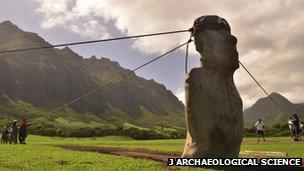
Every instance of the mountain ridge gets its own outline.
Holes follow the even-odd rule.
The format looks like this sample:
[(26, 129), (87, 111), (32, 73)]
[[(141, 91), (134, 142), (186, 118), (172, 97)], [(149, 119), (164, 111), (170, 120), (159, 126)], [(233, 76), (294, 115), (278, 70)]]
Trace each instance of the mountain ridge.
[(300, 119), (304, 119), (304, 105), (302, 104), (295, 104), (291, 102), (286, 98), (278, 93), (273, 92), (270, 95), (280, 107), (284, 110), (283, 112), (267, 97), (261, 98), (256, 101), (252, 106), (244, 110), (244, 119), (245, 125), (247, 122), (247, 125), (251, 125), (255, 122), (260, 118), (261, 119), (266, 123), (272, 125), (270, 124), (279, 123), (286, 123), (289, 118), (290, 114), (297, 113), (300, 118)]
[[(5, 54), (0, 54), (0, 92), (9, 98), (13, 102), (9, 105), (17, 104), (25, 108), (29, 105), (36, 110), (46, 110), (43, 112), (53, 125), (60, 125), (59, 121), (69, 120), (67, 124), (75, 122), (82, 122), (79, 118), (88, 115), (88, 118), (97, 117), (102, 125), (106, 124), (119, 126), (128, 123), (138, 126), (149, 126), (150, 128), (163, 127), (184, 129), (184, 106), (171, 91), (166, 89), (164, 85), (157, 83), (153, 80), (147, 80), (138, 76), (134, 73), (123, 79), (117, 81), (110, 86), (102, 87), (116, 76), (131, 71), (120, 66), (118, 62), (105, 58), (98, 58), (94, 56), (87, 58), (82, 57), (67, 47), (60, 49), (54, 48)], [(0, 50), (14, 49), (51, 45), (37, 34), (23, 31), (11, 22), (6, 21), (0, 24), (0, 42), (5, 42), (0, 45)], [(47, 113), (71, 100), (81, 96), (90, 90), (97, 88), (101, 89), (79, 101), (72, 104), (66, 109), (60, 111), (58, 116), (53, 116)], [(33, 121), (44, 117), (42, 114), (36, 117), (34, 114), (30, 114)], [(143, 119), (147, 117), (151, 119), (151, 123), (147, 124)], [(72, 118), (70, 119), (64, 115), (68, 115)], [(14, 116), (14, 111), (9, 115)]]

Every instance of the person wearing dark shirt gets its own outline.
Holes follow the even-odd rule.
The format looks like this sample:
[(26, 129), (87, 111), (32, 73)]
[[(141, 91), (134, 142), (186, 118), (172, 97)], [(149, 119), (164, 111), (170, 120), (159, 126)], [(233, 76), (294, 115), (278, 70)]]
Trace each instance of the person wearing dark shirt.
[(24, 118), (20, 124), (19, 133), (19, 142), (22, 144), (26, 144), (25, 141), (25, 140), (27, 136), (27, 128), (30, 123), (29, 121), (25, 121), (27, 120), (25, 119)]
[(293, 114), (292, 117), (293, 115), (293, 120), (294, 130), (295, 136), (294, 141), (299, 141), (300, 139), (300, 130), (299, 119), (297, 115), (298, 114)]

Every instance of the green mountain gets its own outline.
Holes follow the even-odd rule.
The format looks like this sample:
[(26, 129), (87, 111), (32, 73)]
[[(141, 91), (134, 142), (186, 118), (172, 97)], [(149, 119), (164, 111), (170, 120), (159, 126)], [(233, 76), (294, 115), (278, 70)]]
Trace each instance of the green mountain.
[(304, 104), (294, 104), (292, 103), (287, 99), (281, 95), (277, 93), (276, 93), (269, 94), (285, 112), (286, 114), (282, 113), (273, 103), (268, 97), (265, 97), (260, 99), (254, 104), (249, 108), (244, 111), (244, 119), (245, 125), (250, 126), (252, 126), (260, 117), (263, 121), (263, 122), (270, 126), (275, 123), (287, 123), (288, 119), (291, 114), (296, 113), (303, 122), (304, 116)]
[[(35, 126), (43, 126), (47, 125), (52, 128), (71, 129), (106, 127), (112, 128), (117, 127), (135, 127), (139, 128), (184, 130), (184, 106), (171, 91), (167, 90), (165, 86), (155, 82), (154, 80), (147, 80), (138, 76), (133, 74), (106, 87), (101, 87), (112, 80), (120, 74), (130, 71), (121, 67), (118, 63), (105, 58), (98, 58), (94, 56), (87, 58), (83, 58), (67, 47), (62, 49), (54, 49), (56, 48), (22, 52), (0, 54), (0, 115), (3, 123), (13, 118), (20, 119), (24, 117), (30, 119)], [(30, 47), (51, 45), (35, 33), (27, 32), (20, 29), (9, 21), (0, 23), (0, 50), (14, 49)], [(88, 91), (99, 87), (100, 90), (72, 104), (68, 107), (53, 114), (50, 111), (84, 94)]]

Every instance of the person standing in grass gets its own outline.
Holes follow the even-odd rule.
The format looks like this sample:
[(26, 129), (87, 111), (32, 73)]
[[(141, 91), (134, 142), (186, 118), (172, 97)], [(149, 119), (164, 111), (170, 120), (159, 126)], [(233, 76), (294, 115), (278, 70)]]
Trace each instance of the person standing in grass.
[(1, 143), (8, 143), (9, 141), (9, 131), (7, 127), (5, 125), (3, 128), (1, 140)]
[(10, 143), (13, 144), (11, 143), (16, 144), (17, 144), (18, 131), (17, 120), (14, 120), (10, 129)]
[(295, 138), (295, 131), (293, 122), (293, 118), (291, 115), (288, 121), (288, 125), (291, 132), (291, 135), (293, 141)]
[(27, 128), (30, 124), (30, 122), (28, 121), (25, 120), (27, 119), (23, 119), (20, 125), (19, 132), (19, 140), (20, 144), (26, 144), (25, 141), (25, 140), (27, 136)]
[(293, 116), (293, 121), (295, 136), (294, 141), (299, 141), (300, 139), (300, 127), (299, 122), (300, 122), (298, 117), (297, 114), (294, 113), (292, 116)]
[(304, 134), (304, 122), (302, 121), (300, 125), (300, 130), (302, 137)]
[(260, 118), (255, 124), (255, 128), (257, 129), (257, 142), (259, 142), (260, 135), (261, 137), (262, 135), (262, 137), (265, 143), (265, 141), (266, 141), (264, 137), (264, 124)]

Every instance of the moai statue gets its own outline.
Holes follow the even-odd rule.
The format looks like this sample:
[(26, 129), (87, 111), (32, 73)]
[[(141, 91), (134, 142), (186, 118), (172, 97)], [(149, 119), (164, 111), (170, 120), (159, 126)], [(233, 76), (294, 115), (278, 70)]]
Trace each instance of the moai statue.
[(196, 19), (194, 23), (194, 37), (196, 49), (201, 54), (201, 62), (202, 66), (191, 70), (188, 75), (185, 82), (186, 106), (186, 111), (187, 136), (182, 157), (238, 157), (243, 136), (243, 126), (242, 101), (234, 83), (233, 76), (235, 70), (239, 68), (238, 57), (238, 53), (236, 48), (237, 40), (230, 32), (230, 27), (226, 20), (217, 16), (211, 16), (207, 15)]

